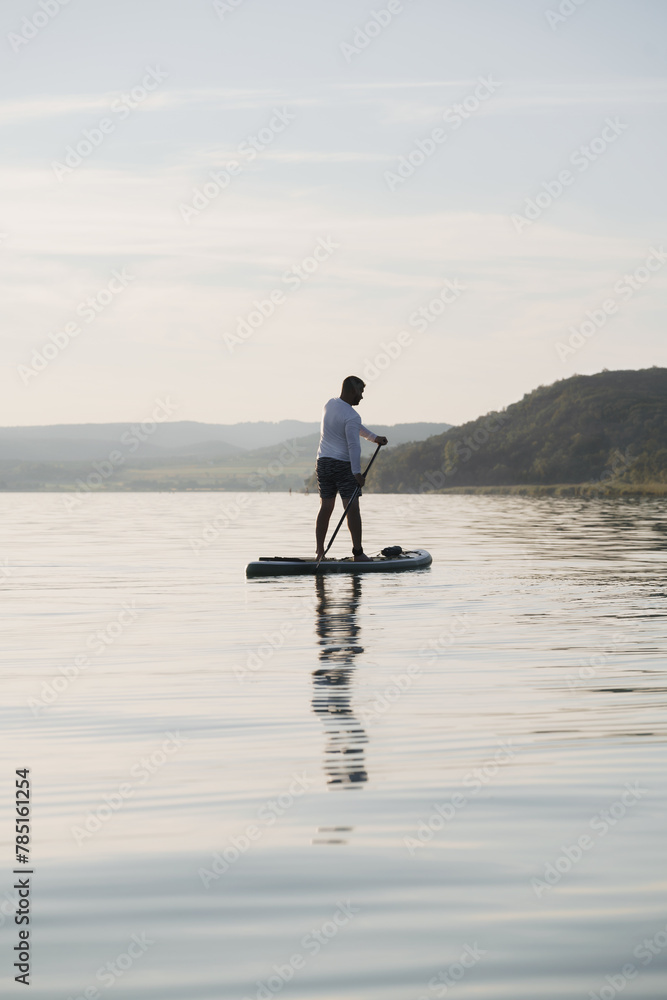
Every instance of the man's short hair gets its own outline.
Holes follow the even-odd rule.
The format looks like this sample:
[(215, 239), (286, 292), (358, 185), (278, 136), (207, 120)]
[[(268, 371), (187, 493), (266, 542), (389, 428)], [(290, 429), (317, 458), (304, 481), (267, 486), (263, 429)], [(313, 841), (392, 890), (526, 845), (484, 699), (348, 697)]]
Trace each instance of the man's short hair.
[(341, 392), (344, 392), (348, 390), (363, 389), (365, 388), (365, 384), (363, 380), (356, 376), (352, 375), (345, 378), (342, 384)]

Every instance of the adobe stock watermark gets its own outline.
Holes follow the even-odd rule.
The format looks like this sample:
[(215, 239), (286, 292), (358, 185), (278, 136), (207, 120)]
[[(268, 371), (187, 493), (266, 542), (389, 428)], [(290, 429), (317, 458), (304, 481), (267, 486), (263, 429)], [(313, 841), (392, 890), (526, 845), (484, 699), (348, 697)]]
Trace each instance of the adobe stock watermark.
[(17, 53), (40, 33), (60, 12), (63, 7), (69, 4), (71, 0), (39, 0), (37, 7), (30, 16), (23, 17), (19, 31), (8, 33), (7, 38), (12, 50)]
[(425, 473), (418, 489), (410, 491), (410, 499), (402, 503), (397, 512), (399, 516), (403, 516), (424, 504), (424, 494), (445, 488), (448, 484), (448, 480), (459, 470), (459, 464), (467, 462), (486, 445), (495, 433), (510, 419), (505, 412), (492, 412), (485, 417), (481, 425), (461, 439), (453, 442), (454, 455), (457, 463), (445, 453), (445, 457), (440, 467)]
[(473, 945), (465, 944), (456, 960), (429, 980), (428, 985), (429, 993), (420, 995), (416, 1000), (433, 1000), (433, 995), (437, 998), (446, 997), (451, 989), (463, 980), (470, 969), (477, 965), (488, 953), (487, 949), (482, 949), (476, 941)]
[(12, 924), (14, 916), (19, 907), (20, 898), (17, 891), (11, 892), (5, 890), (3, 900), (0, 904), (0, 928), (3, 927), (9, 917)]
[(226, 845), (211, 857), (210, 868), (200, 867), (197, 873), (204, 888), (208, 890), (213, 882), (217, 881), (244, 855), (251, 849), (252, 845), (261, 839), (267, 829), (275, 825), (279, 820), (313, 785), (313, 780), (305, 773), (292, 775), (292, 780), (286, 791), (267, 801), (257, 811), (257, 821), (247, 825), (241, 834), (231, 837)]
[[(625, 989), (629, 982), (637, 978), (644, 970), (633, 963), (629, 962), (624, 964), (618, 973), (605, 975), (605, 984), (595, 990), (590, 990), (588, 994), (589, 1000), (612, 1000)], [(661, 928), (650, 938), (646, 938), (633, 949), (632, 955), (641, 962), (641, 966), (645, 968), (664, 952), (667, 947), (667, 925)]]
[(631, 273), (627, 273), (613, 284), (614, 295), (607, 298), (596, 308), (586, 311), (584, 320), (578, 324), (569, 326), (570, 335), (567, 342), (557, 341), (554, 346), (559, 359), (563, 362), (578, 351), (597, 333), (606, 326), (610, 318), (618, 314), (624, 304), (628, 302), (649, 283), (667, 262), (667, 253), (662, 246), (658, 248), (650, 247), (648, 257)]
[(546, 19), (550, 27), (555, 31), (560, 25), (564, 23), (581, 7), (588, 1), (586, 0), (561, 0), (556, 10), (550, 9), (545, 12)]
[(638, 631), (640, 627), (636, 626), (628, 632), (616, 631), (611, 635), (611, 642), (601, 647), (600, 652), (594, 654), (579, 666), (575, 674), (570, 673), (567, 678), (567, 685), (571, 691), (588, 685), (590, 681), (598, 676), (600, 671), (608, 667), (615, 653), (620, 652), (619, 647), (626, 645)]
[(398, 157), (397, 165), (394, 171), (386, 170), (383, 175), (385, 182), (392, 193), (405, 184), (447, 141), (451, 132), (456, 131), (482, 108), (485, 103), (497, 92), (501, 85), (490, 77), (479, 77), (476, 88), (460, 102), (452, 105), (443, 112), (442, 119), (450, 128), (449, 132), (440, 126), (434, 127), (428, 135), (415, 141), (412, 149), (406, 154)]
[(632, 783), (626, 783), (624, 792), (607, 809), (601, 810), (593, 816), (588, 825), (595, 835), (583, 834), (578, 837), (575, 843), (561, 846), (562, 853), (553, 861), (546, 864), (541, 878), (534, 877), (529, 881), (538, 900), (560, 883), (565, 875), (571, 872), (572, 868), (580, 862), (586, 853), (594, 848), (597, 842), (616, 826), (639, 801), (649, 794), (649, 790), (640, 788), (639, 781)]
[(135, 601), (122, 603), (120, 609), (111, 621), (88, 636), (85, 645), (87, 652), (76, 655), (70, 665), (60, 667), (58, 672), (51, 681), (45, 681), (42, 685), (39, 698), (30, 697), (26, 702), (36, 718), (42, 710), (54, 704), (71, 686), (78, 677), (92, 665), (91, 655), (95, 657), (100, 655), (123, 635), (128, 627), (136, 622), (139, 616)]
[(233, 670), (235, 676), (238, 682), (242, 684), (262, 670), (273, 657), (278, 650), (284, 647), (286, 642), (294, 635), (297, 623), (309, 617), (312, 613), (312, 606), (308, 598), (302, 597), (290, 610), (289, 617), (270, 632), (264, 633), (261, 637), (261, 642), (245, 656), (245, 665), (235, 664)]
[(352, 903), (348, 898), (345, 902), (339, 901), (336, 910), (330, 918), (322, 923), (319, 927), (313, 928), (301, 939), (300, 946), (307, 954), (295, 952), (285, 962), (273, 965), (273, 972), (267, 979), (255, 981), (256, 991), (251, 995), (246, 995), (242, 1000), (268, 1000), (280, 993), (284, 986), (306, 967), (309, 957), (315, 957), (362, 909)]
[(254, 161), (261, 152), (268, 148), (297, 116), (284, 106), (281, 110), (274, 107), (272, 116), (267, 125), (257, 131), (257, 135), (249, 135), (237, 148), (236, 158), (228, 160), (224, 167), (208, 172), (209, 179), (200, 186), (194, 188), (191, 202), (179, 204), (179, 212), (184, 223), (189, 224), (195, 219), (230, 186), (232, 179), (241, 175), (248, 164)]
[(330, 235), (325, 238), (320, 237), (312, 252), (297, 264), (293, 264), (281, 277), (282, 287), (277, 287), (271, 290), (265, 299), (252, 301), (254, 308), (245, 316), (238, 316), (235, 333), (223, 333), (222, 339), (230, 354), (250, 339), (278, 309), (288, 301), (289, 294), (295, 292), (319, 270), (322, 264), (328, 260), (340, 246)]
[(294, 463), (304, 453), (304, 448), (297, 444), (297, 439), (293, 439), (291, 442), (287, 442), (277, 458), (268, 463), (266, 467), (257, 469), (248, 478), (248, 486), (253, 489), (268, 491), (270, 487), (280, 475)]
[(237, 499), (224, 504), (218, 514), (203, 525), (198, 536), (189, 538), (190, 548), (194, 554), (199, 555), (203, 549), (209, 548), (215, 541), (219, 540), (227, 529), (238, 522), (241, 517), (253, 505), (253, 498), (242, 493)]
[(405, 8), (401, 0), (389, 0), (385, 7), (372, 11), (369, 20), (360, 25), (356, 25), (353, 31), (351, 41), (343, 41), (339, 42), (339, 48), (347, 64), (351, 64), (352, 60), (368, 48), (374, 39), (380, 36), (394, 21), (397, 16), (404, 12)]
[[(130, 970), (135, 963), (145, 955), (149, 948), (157, 942), (149, 939), (145, 931), (139, 934), (133, 933), (125, 950), (119, 954), (112, 960), (99, 967), (95, 975), (96, 982), (106, 989), (110, 988)], [(85, 988), (82, 992), (75, 995), (70, 994), (66, 1000), (101, 1000), (103, 994), (97, 986), (93, 985)]]
[[(406, 324), (419, 333), (423, 333), (444, 314), (447, 308), (457, 301), (468, 288), (458, 279), (445, 279), (438, 293), (411, 313)], [(379, 350), (373, 357), (364, 359), (362, 376), (365, 382), (373, 382), (414, 343), (412, 330), (402, 329), (394, 340), (380, 342)]]
[(446, 801), (434, 805), (427, 818), (419, 821), (415, 836), (407, 836), (403, 838), (403, 843), (411, 856), (415, 856), (417, 850), (429, 844), (437, 833), (441, 831), (482, 789), (494, 781), (502, 766), (514, 760), (516, 752), (509, 740), (498, 740), (498, 748), (495, 753), (465, 775), (461, 782), (462, 791), (453, 793)]
[(616, 118), (607, 118), (599, 136), (594, 137), (587, 145), (581, 145), (569, 155), (569, 162), (576, 172), (567, 168), (560, 170), (556, 177), (542, 183), (542, 190), (533, 198), (526, 199), (522, 213), (512, 213), (511, 220), (517, 233), (521, 234), (525, 229), (530, 227), (576, 182), (577, 178), (589, 170), (592, 165), (608, 151), (608, 150), (630, 126)]
[(116, 131), (118, 123), (125, 120), (150, 97), (153, 92), (167, 79), (168, 74), (159, 68), (146, 67), (146, 71), (140, 83), (134, 86), (129, 92), (123, 93), (111, 105), (110, 112), (115, 118), (106, 116), (100, 119), (94, 127), (83, 130), (79, 139), (73, 144), (67, 146), (62, 160), (52, 160), (51, 167), (57, 179), (61, 182), (83, 163), (89, 159), (96, 149), (100, 148), (108, 136)]
[[(80, 323), (72, 321), (65, 324), (63, 328), (49, 335), (48, 340), (39, 348), (33, 348), (30, 363), (17, 365), (17, 373), (25, 385), (47, 368), (52, 361), (65, 351), (82, 332), (83, 328)], [(82, 300), (74, 309), (75, 314), (87, 324), (93, 323), (128, 286), (136, 278), (123, 267), (120, 271), (114, 269), (107, 284), (94, 295)]]
[(221, 21), (224, 21), (227, 15), (232, 13), (245, 3), (247, 0), (212, 0), (212, 5), (218, 16)]
[[(637, 462), (639, 456), (631, 454), (632, 446), (628, 446), (624, 454), (618, 449), (614, 449), (610, 457), (611, 467), (604, 469), (599, 478), (582, 484), (586, 488), (586, 495), (604, 496), (617, 480)], [(594, 490), (587, 489), (592, 485)]]
[(137, 789), (145, 785), (167, 762), (172, 755), (181, 749), (188, 739), (179, 733), (167, 732), (163, 741), (158, 749), (143, 757), (129, 768), (129, 781), (120, 783), (117, 788), (102, 796), (103, 800), (95, 809), (88, 812), (82, 825), (77, 824), (70, 826), (70, 833), (78, 847), (91, 838), (125, 805), (126, 801), (134, 796)]
[(371, 704), (360, 707), (359, 714), (365, 724), (376, 721), (386, 714), (403, 695), (411, 689), (416, 679), (420, 677), (425, 666), (430, 667), (436, 663), (439, 656), (444, 655), (449, 648), (468, 632), (469, 626), (467, 613), (453, 615), (451, 624), (427, 642), (420, 646), (418, 656), (422, 659), (429, 657), (427, 663), (412, 661), (402, 673), (391, 676), (388, 684), (381, 690), (373, 693)]
[(131, 427), (121, 435), (118, 449), (112, 449), (105, 459), (91, 461), (91, 471), (84, 479), (80, 477), (75, 480), (76, 492), (62, 497), (63, 506), (71, 513), (78, 510), (83, 502), (92, 494), (100, 491), (101, 486), (110, 480), (125, 463), (128, 455), (133, 453), (154, 434), (160, 424), (169, 420), (178, 407), (168, 397), (164, 400), (157, 399), (149, 416)]

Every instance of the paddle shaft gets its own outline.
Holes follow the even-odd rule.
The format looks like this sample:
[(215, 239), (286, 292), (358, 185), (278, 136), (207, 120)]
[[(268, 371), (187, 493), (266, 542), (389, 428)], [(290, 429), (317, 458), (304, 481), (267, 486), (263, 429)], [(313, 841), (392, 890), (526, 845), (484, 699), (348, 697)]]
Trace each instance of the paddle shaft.
[[(351, 506), (357, 497), (361, 489), (360, 485), (357, 486), (350, 500), (345, 508), (344, 512), (329, 542), (324, 551), (323, 555), (318, 561), (316, 565), (316, 570), (319, 564), (331, 547), (336, 536), (346, 517)], [(378, 444), (378, 445), (364, 473), (366, 477), (382, 445)]]

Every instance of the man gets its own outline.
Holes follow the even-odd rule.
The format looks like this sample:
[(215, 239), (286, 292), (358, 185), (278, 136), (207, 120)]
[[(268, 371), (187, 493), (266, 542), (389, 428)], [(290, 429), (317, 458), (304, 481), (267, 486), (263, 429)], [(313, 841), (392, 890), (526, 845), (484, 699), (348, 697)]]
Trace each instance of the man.
[[(387, 445), (387, 438), (375, 435), (362, 425), (360, 416), (353, 409), (363, 398), (365, 383), (357, 376), (348, 376), (343, 382), (340, 397), (331, 399), (325, 404), (322, 417), (320, 442), (317, 455), (317, 474), (321, 505), (316, 524), (317, 560), (323, 557), (327, 530), (338, 492), (345, 507), (358, 486), (363, 487), (365, 478), (361, 471), (361, 458), (360, 435), (368, 440), (381, 445)], [(361, 519), (359, 507), (360, 491), (348, 511), (347, 520), (352, 539), (354, 561), (369, 561), (369, 557), (363, 552)]]

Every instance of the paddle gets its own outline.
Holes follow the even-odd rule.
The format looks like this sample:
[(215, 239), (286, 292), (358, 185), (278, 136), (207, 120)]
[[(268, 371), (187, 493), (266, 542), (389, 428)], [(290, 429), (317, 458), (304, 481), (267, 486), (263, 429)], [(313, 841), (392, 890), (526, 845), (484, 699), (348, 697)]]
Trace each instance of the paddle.
[[(359, 494), (361, 488), (358, 484), (350, 500), (345, 508), (344, 512), (328, 544), (325, 549), (323, 554), (317, 562), (315, 569), (317, 571), (319, 564), (331, 547), (339, 530), (343, 523), (352, 504)], [(366, 477), (382, 445), (379, 443), (364, 473)]]

